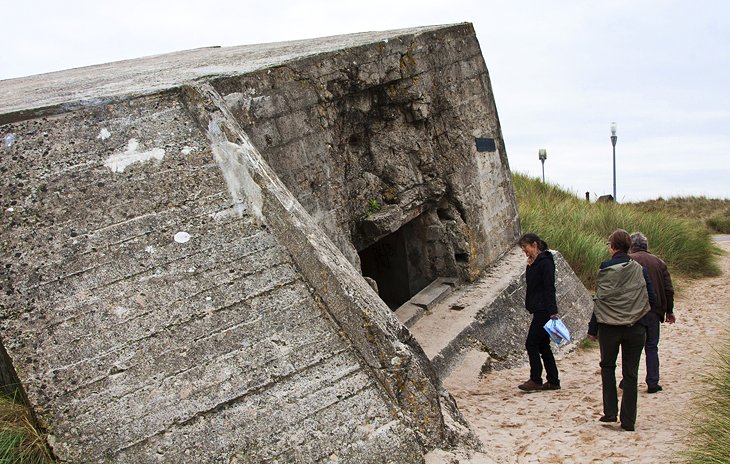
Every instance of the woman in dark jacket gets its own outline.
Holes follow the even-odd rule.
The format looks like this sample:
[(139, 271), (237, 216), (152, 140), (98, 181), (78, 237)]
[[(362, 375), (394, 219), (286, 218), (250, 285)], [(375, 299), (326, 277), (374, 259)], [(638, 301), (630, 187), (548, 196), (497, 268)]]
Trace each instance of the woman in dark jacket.
[[(526, 348), (530, 364), (530, 379), (517, 387), (526, 391), (560, 389), (559, 372), (550, 345), (550, 338), (544, 327), (548, 320), (558, 318), (555, 284), (555, 263), (546, 243), (535, 234), (529, 233), (522, 236), (518, 243), (528, 259), (526, 274), (526, 293), (525, 304), (526, 308), (533, 316), (526, 340)], [(543, 363), (545, 368), (547, 382), (543, 383), (542, 379)]]

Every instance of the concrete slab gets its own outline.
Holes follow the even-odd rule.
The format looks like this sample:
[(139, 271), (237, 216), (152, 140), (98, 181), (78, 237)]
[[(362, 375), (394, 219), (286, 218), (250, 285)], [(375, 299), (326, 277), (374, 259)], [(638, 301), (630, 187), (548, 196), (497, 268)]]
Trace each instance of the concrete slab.
[(437, 304), (450, 294), (451, 294), (457, 281), (457, 278), (450, 278), (440, 277), (434, 281), (409, 300), (411, 304), (424, 308), (426, 310), (430, 310)]
[(407, 302), (399, 307), (395, 312), (396, 317), (400, 320), (403, 325), (410, 328), (416, 321), (422, 317), (425, 311), (422, 307), (413, 304), (409, 302)]
[(481, 377), (486, 366), (490, 366), (491, 356), (484, 351), (475, 348), (465, 352), (461, 363), (451, 371), (448, 377), (444, 381), (445, 385), (457, 384), (463, 388), (467, 388), (477, 384)]
[(490, 304), (513, 280), (517, 279), (524, 270), (524, 259), (519, 247), (515, 247), (494, 265), (483, 278), (474, 284), (459, 288), (431, 310), (430, 314), (420, 320), (412, 327), (411, 331), (419, 342), (427, 355), (432, 360), (466, 329), (475, 322), (478, 312)]

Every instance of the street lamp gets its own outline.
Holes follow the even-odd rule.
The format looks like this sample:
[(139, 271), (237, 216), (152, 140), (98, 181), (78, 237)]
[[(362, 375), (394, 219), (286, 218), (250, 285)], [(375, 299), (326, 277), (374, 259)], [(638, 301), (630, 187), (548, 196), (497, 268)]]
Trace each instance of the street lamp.
[(539, 158), (542, 164), (542, 179), (543, 183), (545, 182), (544, 169), (544, 164), (547, 157), (546, 150), (547, 149), (539, 149)]
[(611, 134), (612, 134), (610, 138), (613, 148), (613, 195), (614, 201), (617, 201), (616, 190), (616, 148), (615, 150), (617, 140), (616, 129), (617, 131), (617, 126), (616, 122), (611, 122), (610, 126)]

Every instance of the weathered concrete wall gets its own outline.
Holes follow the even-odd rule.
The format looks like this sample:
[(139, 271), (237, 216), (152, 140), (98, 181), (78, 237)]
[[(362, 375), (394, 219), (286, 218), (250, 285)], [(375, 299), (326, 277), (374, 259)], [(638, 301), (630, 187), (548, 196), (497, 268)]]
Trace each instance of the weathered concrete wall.
[(25, 121), (6, 127), (18, 136), (11, 156), (3, 158), (4, 177), (15, 180), (3, 193), (4, 205), (2, 331), (4, 344), (41, 422), (48, 424), (53, 448), (60, 458), (76, 462), (112, 461), (117, 462), (228, 462), (235, 457), (243, 462), (313, 462), (335, 454), (353, 462), (366, 455), (377, 461), (395, 453), (398, 458), (415, 463), (422, 450), (414, 432), (399, 417), (375, 376), (332, 321), (321, 301), (296, 268), (286, 248), (252, 212), (242, 191), (232, 200), (222, 168), (215, 161), (207, 140), (176, 97), (150, 97), (40, 120)]
[[(216, 79), (214, 86), (225, 97), (228, 107), (280, 178), (356, 267), (360, 265), (357, 252), (423, 214), (434, 219), (426, 226), (433, 240), (421, 240), (423, 262), (432, 264), (423, 271), (422, 287), (439, 276), (458, 276), (465, 280), (473, 280), (513, 244), (519, 232), (515, 202), (505, 149), (487, 70), (478, 43), (469, 24), (447, 29), (391, 38), (372, 45), (355, 47), (236, 77)], [(475, 136), (495, 139), (495, 152), (476, 152)], [(372, 199), (383, 207), (378, 213), (367, 214)]]
[[(495, 368), (513, 367), (515, 363), (527, 359), (524, 347), (525, 341), (532, 317), (524, 308), (526, 290), (524, 256), (520, 251), (521, 267), (518, 279), (512, 281), (491, 305), (485, 306), (478, 315), (478, 323), (474, 328), (474, 338), (482, 343), (481, 348), (490, 355), (490, 365)], [(572, 335), (575, 343), (586, 337), (587, 325), (593, 310), (593, 302), (590, 294), (558, 250), (551, 250), (555, 258), (556, 270), (556, 297), (560, 316)], [(555, 345), (550, 345), (555, 351)]]
[[(38, 78), (2, 82), (1, 95), (12, 95), (0, 109), (0, 132), (6, 141), (0, 161), (2, 215), (0, 267), (0, 338), (40, 422), (48, 426), (49, 441), (60, 458), (74, 462), (419, 462), (427, 450), (473, 440), (419, 346), (269, 168), (239, 123), (243, 116), (229, 112), (232, 97), (215, 90), (232, 77), (186, 84), (187, 77), (207, 74), (182, 71), (176, 81), (165, 68), (173, 58), (145, 59), (140, 73), (132, 62), (100, 67), (95, 79), (94, 68), (67, 74), (84, 78), (64, 85), (61, 72), (48, 77), (49, 87), (38, 95)], [(351, 42), (377, 50), (391, 42), (424, 44), (444, 34), (444, 42), (454, 44), (458, 35), (475, 45), (470, 25), (395, 34), (324, 40), (319, 53), (335, 53), (309, 62), (313, 68), (350, 53), (378, 53), (346, 50)], [(399, 184), (395, 206), (410, 215), (412, 208), (426, 210), (442, 198), (431, 194), (451, 187), (469, 189), (474, 184), (429, 180), (433, 192), (408, 202), (406, 192), (427, 187)], [(478, 234), (492, 212), (476, 215), (476, 198), (460, 203), (456, 192), (438, 216), (459, 225), (452, 212), (465, 210), (461, 235)], [(279, 61), (256, 55), (262, 66), (302, 59), (305, 43), (279, 47)], [(495, 233), (505, 241), (516, 232), (509, 204), (501, 213), (510, 219)], [(334, 237), (348, 228), (357, 208), (335, 219)], [(296, 113), (294, 94), (279, 101), (287, 113)], [(161, 78), (145, 87), (146, 69), (157, 69)], [(484, 75), (474, 78), (473, 92), (484, 92)], [(306, 150), (291, 158), (321, 157), (323, 153)], [(341, 168), (349, 155), (331, 160), (332, 167)], [(485, 169), (490, 163), (471, 161), (463, 165)], [(497, 177), (507, 175), (506, 164), (495, 166)], [(332, 176), (345, 186), (352, 177)], [(248, 124), (247, 131), (258, 136), (260, 128)], [(433, 149), (427, 156), (453, 156)], [(457, 144), (465, 149), (474, 132)], [(469, 242), (470, 250), (479, 249), (478, 240)], [(373, 179), (373, 193), (384, 186)], [(438, 178), (437, 168), (422, 171)], [(466, 151), (458, 155), (466, 159), (477, 155)], [(272, 75), (288, 68), (272, 67)]]
[[(445, 378), (464, 361), (471, 364), (471, 375), (476, 376), (491, 369), (512, 367), (526, 360), (525, 341), (532, 317), (525, 309), (525, 257), (519, 247), (515, 247), (487, 271), (483, 277), (473, 285), (461, 287), (427, 314), (410, 325), (410, 329), (432, 362), (434, 370), (441, 378)], [(556, 292), (559, 314), (575, 339), (579, 340), (584, 337), (593, 307), (592, 297), (559, 252), (552, 249), (556, 265)]]

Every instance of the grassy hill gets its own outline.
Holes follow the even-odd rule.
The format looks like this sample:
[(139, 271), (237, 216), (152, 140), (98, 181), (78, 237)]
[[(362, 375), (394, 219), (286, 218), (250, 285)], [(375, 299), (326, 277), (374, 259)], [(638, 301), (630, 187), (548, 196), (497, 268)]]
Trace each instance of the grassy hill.
[(697, 220), (703, 222), (711, 231), (726, 234), (730, 234), (730, 200), (722, 199), (713, 199), (702, 196), (696, 196), (692, 197), (674, 197), (666, 199), (660, 198), (643, 202), (631, 203), (631, 205), (643, 211), (650, 212), (664, 212), (676, 217)]
[(609, 234), (619, 227), (630, 232), (641, 231), (648, 237), (650, 251), (665, 260), (673, 276), (693, 278), (720, 274), (715, 260), (721, 251), (712, 243), (710, 231), (698, 217), (680, 216), (670, 208), (665, 211), (657, 206), (651, 211), (641, 204), (590, 203), (574, 194), (555, 185), (541, 182), (539, 178), (513, 173), (513, 179), (523, 231), (537, 233), (554, 249), (559, 250), (588, 289), (594, 288), (596, 272), (601, 262), (609, 257), (606, 241)]

